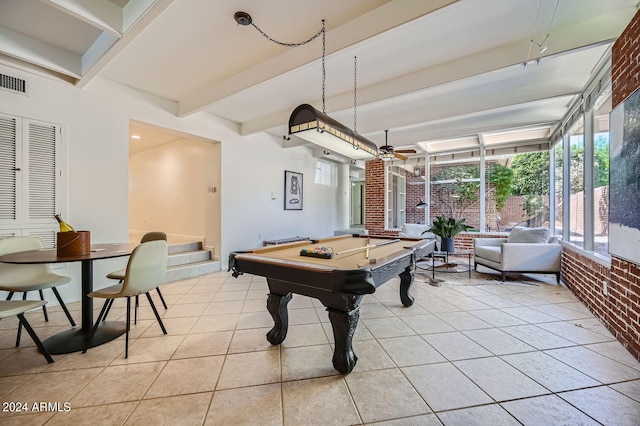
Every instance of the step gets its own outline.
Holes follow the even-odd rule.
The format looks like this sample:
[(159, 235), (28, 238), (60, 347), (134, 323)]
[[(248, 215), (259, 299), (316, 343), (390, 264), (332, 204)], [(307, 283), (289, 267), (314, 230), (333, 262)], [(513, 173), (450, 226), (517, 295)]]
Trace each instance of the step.
[(192, 242), (173, 244), (169, 245), (168, 250), (169, 255), (168, 259), (167, 282), (171, 282), (200, 276), (215, 272), (220, 271), (221, 267), (221, 261), (212, 259), (211, 251), (203, 249), (201, 240)]
[(167, 274), (167, 282), (171, 282), (195, 277), (204, 275), (215, 272), (220, 271), (221, 267), (220, 261), (216, 260), (208, 260), (204, 261), (196, 262), (186, 264), (168, 267)]
[(197, 250), (195, 251), (189, 251), (174, 253), (169, 254), (168, 259), (168, 266), (177, 266), (186, 264), (211, 260), (211, 252), (206, 250)]
[(202, 248), (202, 241), (197, 241), (195, 242), (184, 243), (176, 244), (170, 244), (168, 247), (168, 253), (171, 254), (201, 250)]

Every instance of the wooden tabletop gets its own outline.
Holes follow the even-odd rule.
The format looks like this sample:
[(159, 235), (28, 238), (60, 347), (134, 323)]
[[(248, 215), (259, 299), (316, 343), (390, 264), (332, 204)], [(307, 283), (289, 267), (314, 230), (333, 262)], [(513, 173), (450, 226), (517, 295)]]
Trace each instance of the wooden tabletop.
[(25, 251), (0, 256), (0, 262), (6, 263), (23, 264), (59, 263), (101, 259), (128, 256), (138, 244), (122, 243), (108, 243), (104, 244), (91, 244), (91, 253), (84, 255), (58, 257), (57, 248)]

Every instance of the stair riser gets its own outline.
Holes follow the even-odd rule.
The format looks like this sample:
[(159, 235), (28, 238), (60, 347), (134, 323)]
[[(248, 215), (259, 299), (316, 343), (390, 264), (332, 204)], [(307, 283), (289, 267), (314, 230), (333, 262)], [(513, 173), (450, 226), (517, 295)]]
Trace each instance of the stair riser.
[(192, 251), (197, 251), (202, 249), (202, 242), (192, 242), (194, 243), (175, 244), (169, 245), (168, 249), (168, 253), (171, 254), (187, 252)]
[(168, 257), (168, 266), (175, 266), (204, 261), (211, 260), (211, 251), (197, 251), (195, 252), (186, 252), (183, 254), (179, 253), (177, 254), (173, 254)]
[(171, 282), (204, 275), (215, 272), (220, 271), (221, 265), (219, 261), (209, 261), (195, 264), (176, 267), (170, 267), (167, 272), (167, 282)]
[(201, 241), (177, 244), (168, 245), (168, 261), (167, 282), (171, 282), (195, 277), (204, 275), (221, 270), (221, 262), (218, 260), (212, 260), (212, 254), (210, 250), (203, 250), (203, 245)]

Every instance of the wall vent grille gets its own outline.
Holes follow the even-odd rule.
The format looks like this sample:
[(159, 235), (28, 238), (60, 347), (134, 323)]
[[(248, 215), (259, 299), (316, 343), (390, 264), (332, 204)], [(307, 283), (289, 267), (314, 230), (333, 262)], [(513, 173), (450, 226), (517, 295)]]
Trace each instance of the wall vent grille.
[(28, 94), (27, 80), (23, 79), (12, 76), (6, 74), (0, 73), (0, 88), (10, 91), (22, 94)]

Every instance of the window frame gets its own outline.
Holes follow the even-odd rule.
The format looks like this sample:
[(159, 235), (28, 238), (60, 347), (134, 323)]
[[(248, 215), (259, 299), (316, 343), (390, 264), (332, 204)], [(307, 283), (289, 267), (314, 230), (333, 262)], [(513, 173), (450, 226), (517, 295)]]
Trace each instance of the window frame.
[[(385, 181), (385, 230), (390, 230), (395, 231), (400, 230), (406, 221), (406, 202), (407, 198), (406, 181), (406, 175), (404, 176), (398, 171), (394, 170), (394, 167), (400, 170), (405, 170), (397, 166), (391, 164), (386, 166)], [(399, 185), (393, 185), (394, 179), (398, 179)], [(397, 200), (402, 197), (403, 203)]]

